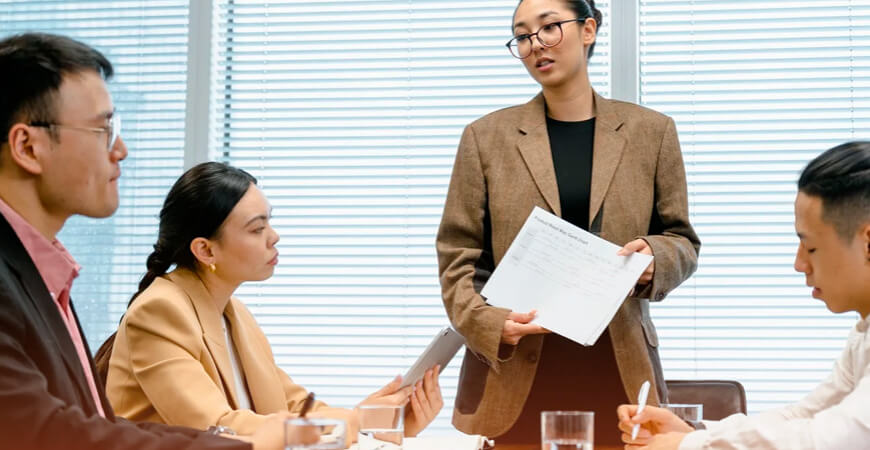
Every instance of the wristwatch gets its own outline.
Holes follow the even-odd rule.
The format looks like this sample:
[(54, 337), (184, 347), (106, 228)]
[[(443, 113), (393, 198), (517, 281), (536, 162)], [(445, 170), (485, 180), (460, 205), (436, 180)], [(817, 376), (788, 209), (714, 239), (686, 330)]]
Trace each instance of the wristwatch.
[(219, 435), (223, 434), (228, 435), (236, 435), (235, 431), (228, 427), (217, 425), (219, 426), (210, 426), (206, 431), (207, 433), (215, 435)]

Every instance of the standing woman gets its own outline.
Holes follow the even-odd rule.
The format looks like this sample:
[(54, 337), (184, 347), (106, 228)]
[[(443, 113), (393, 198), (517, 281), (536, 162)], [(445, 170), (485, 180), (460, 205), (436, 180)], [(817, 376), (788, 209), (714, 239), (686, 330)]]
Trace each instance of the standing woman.
[[(495, 437), (500, 444), (540, 443), (540, 412), (544, 410), (587, 410), (596, 412), (595, 444), (622, 444), (613, 426), (613, 414), (620, 402), (635, 398), (645, 379), (654, 382), (648, 401), (654, 404), (667, 399), (657, 348), (657, 336), (649, 314), (649, 300), (660, 301), (695, 271), (700, 242), (689, 222), (685, 172), (673, 119), (634, 104), (602, 98), (591, 88), (587, 68), (602, 17), (592, 0), (521, 0), (514, 14), (510, 50), (542, 88), (542, 92), (528, 103), (496, 111), (468, 125), (461, 138), (437, 239), (440, 278), (445, 307), (454, 326), (466, 339), (468, 348), (462, 365), (453, 423), (462, 431)], [(489, 305), (479, 292), (536, 205), (623, 247), (620, 253), (642, 252), (655, 257), (596, 344), (587, 348), (535, 325), (533, 312), (513, 311)]]

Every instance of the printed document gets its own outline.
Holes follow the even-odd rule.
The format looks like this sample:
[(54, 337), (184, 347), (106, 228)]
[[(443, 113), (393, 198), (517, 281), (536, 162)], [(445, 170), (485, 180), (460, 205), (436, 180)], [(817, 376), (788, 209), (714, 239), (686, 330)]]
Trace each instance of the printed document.
[[(444, 436), (429, 436), (405, 438), (403, 445), (403, 450), (479, 450), (492, 448), (494, 443), (490, 440), (480, 435), (466, 435), (457, 431), (455, 434)], [(353, 444), (349, 450), (359, 450), (359, 444)]]
[(583, 345), (591, 345), (595, 343), (643, 272), (652, 260), (652, 256), (636, 253), (629, 256), (618, 256), (617, 252), (621, 247), (600, 238), (536, 206), (530, 215), (481, 292), (491, 305), (508, 308), (517, 312), (539, 311), (533, 322)]

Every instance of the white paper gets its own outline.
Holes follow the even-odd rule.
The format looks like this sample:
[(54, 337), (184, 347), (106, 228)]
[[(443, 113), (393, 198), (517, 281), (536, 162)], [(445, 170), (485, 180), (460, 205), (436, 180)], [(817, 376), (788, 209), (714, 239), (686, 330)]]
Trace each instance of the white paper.
[(533, 322), (583, 345), (591, 345), (595, 343), (643, 272), (652, 260), (652, 256), (636, 253), (629, 256), (618, 256), (617, 252), (621, 247), (604, 240), (536, 206), (481, 292), (490, 304), (520, 312), (539, 311)]
[[(491, 447), (493, 445), (491, 441), (484, 437), (479, 435), (466, 435), (459, 432), (454, 435), (444, 436), (428, 436), (404, 439), (403, 448), (407, 450), (478, 450)], [(350, 450), (359, 450), (359, 444), (355, 444), (350, 447)]]

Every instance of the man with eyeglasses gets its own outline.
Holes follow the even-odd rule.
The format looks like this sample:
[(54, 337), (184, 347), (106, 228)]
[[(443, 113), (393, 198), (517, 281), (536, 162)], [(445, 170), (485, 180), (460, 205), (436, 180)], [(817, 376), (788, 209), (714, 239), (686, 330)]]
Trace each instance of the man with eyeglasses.
[(97, 375), (70, 298), (70, 290), (80, 268), (56, 237), (68, 218), (76, 214), (98, 218), (112, 216), (119, 204), (118, 183), (121, 162), (128, 154), (120, 132), (120, 122), (104, 80), (113, 75), (113, 67), (101, 53), (81, 43), (61, 36), (31, 33), (0, 39), (0, 123), (5, 134), (0, 143), (0, 433), (4, 438), (4, 447), (19, 449), (251, 449), (283, 449), (283, 416), (277, 416), (245, 442), (191, 429), (153, 424), (135, 424), (115, 417)]

